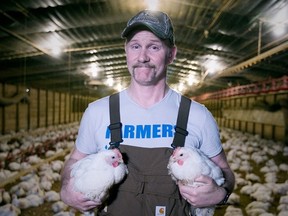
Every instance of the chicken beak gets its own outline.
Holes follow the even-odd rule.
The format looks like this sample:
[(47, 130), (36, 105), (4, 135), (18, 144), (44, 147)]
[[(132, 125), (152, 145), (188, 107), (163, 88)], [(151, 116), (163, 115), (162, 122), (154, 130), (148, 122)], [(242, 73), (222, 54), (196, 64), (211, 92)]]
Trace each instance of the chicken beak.
[(112, 165), (114, 168), (118, 166), (120, 164), (118, 163), (120, 162), (116, 161), (112, 163)]

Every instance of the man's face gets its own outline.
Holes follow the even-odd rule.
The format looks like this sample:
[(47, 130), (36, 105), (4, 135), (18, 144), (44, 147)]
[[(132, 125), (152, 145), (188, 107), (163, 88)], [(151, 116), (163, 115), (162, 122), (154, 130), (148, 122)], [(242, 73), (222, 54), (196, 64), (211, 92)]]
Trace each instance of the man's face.
[(167, 65), (173, 61), (174, 55), (170, 53), (174, 51), (174, 48), (170, 48), (161, 40), (157, 37), (150, 31), (143, 30), (136, 33), (125, 45), (126, 56), (128, 69), (131, 75), (133, 80), (139, 84), (145, 86), (154, 85), (160, 80), (165, 79), (166, 75), (166, 71)]

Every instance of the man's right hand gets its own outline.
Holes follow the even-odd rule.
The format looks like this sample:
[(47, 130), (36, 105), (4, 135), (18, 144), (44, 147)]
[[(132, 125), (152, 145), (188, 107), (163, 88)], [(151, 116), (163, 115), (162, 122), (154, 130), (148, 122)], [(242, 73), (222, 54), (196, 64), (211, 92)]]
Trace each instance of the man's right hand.
[(99, 200), (92, 200), (88, 199), (85, 195), (79, 192), (76, 192), (73, 188), (73, 179), (70, 179), (67, 185), (63, 185), (60, 192), (60, 196), (62, 201), (68, 205), (82, 212), (87, 211), (100, 206), (103, 203)]

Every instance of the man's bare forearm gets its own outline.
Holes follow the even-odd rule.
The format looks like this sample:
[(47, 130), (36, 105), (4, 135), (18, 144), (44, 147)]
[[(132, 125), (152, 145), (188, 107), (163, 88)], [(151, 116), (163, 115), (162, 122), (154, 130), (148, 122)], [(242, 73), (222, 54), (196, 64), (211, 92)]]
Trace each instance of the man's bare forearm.
[(69, 158), (65, 163), (64, 167), (61, 174), (61, 187), (63, 187), (67, 186), (68, 183), (70, 179), (70, 174), (72, 165), (76, 162), (77, 162), (77, 160), (72, 158)]
[(225, 183), (221, 186), (227, 188), (230, 193), (232, 193), (232, 192), (234, 188), (235, 182), (235, 178), (234, 173), (230, 170), (232, 169), (226, 168), (228, 169), (222, 169), (225, 179)]

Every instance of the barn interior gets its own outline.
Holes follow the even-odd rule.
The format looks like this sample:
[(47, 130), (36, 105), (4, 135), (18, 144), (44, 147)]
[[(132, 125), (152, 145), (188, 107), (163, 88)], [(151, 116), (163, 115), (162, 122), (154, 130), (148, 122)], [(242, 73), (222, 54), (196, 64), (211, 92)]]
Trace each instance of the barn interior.
[[(93, 101), (127, 88), (130, 81), (130, 75), (127, 69), (124, 47), (125, 40), (120, 35), (131, 16), (144, 9), (159, 10), (166, 12), (173, 21), (177, 51), (177, 57), (167, 70), (167, 82), (170, 87), (190, 98), (205, 105), (213, 115), (219, 126), (223, 145), (229, 162), (236, 176), (235, 192), (231, 196), (227, 206), (223, 206), (216, 209), (215, 215), (279, 216), (288, 215), (288, 60), (288, 0), (142, 0), (0, 0), (0, 7), (0, 159), (0, 216), (8, 207), (14, 215), (79, 215), (80, 213), (62, 203), (59, 196), (60, 184), (60, 172), (66, 159), (74, 145), (82, 115), (88, 104)], [(22, 204), (31, 188), (39, 187), (42, 194), (39, 199), (30, 205)], [(31, 184), (25, 189), (20, 185), (30, 180)]]

